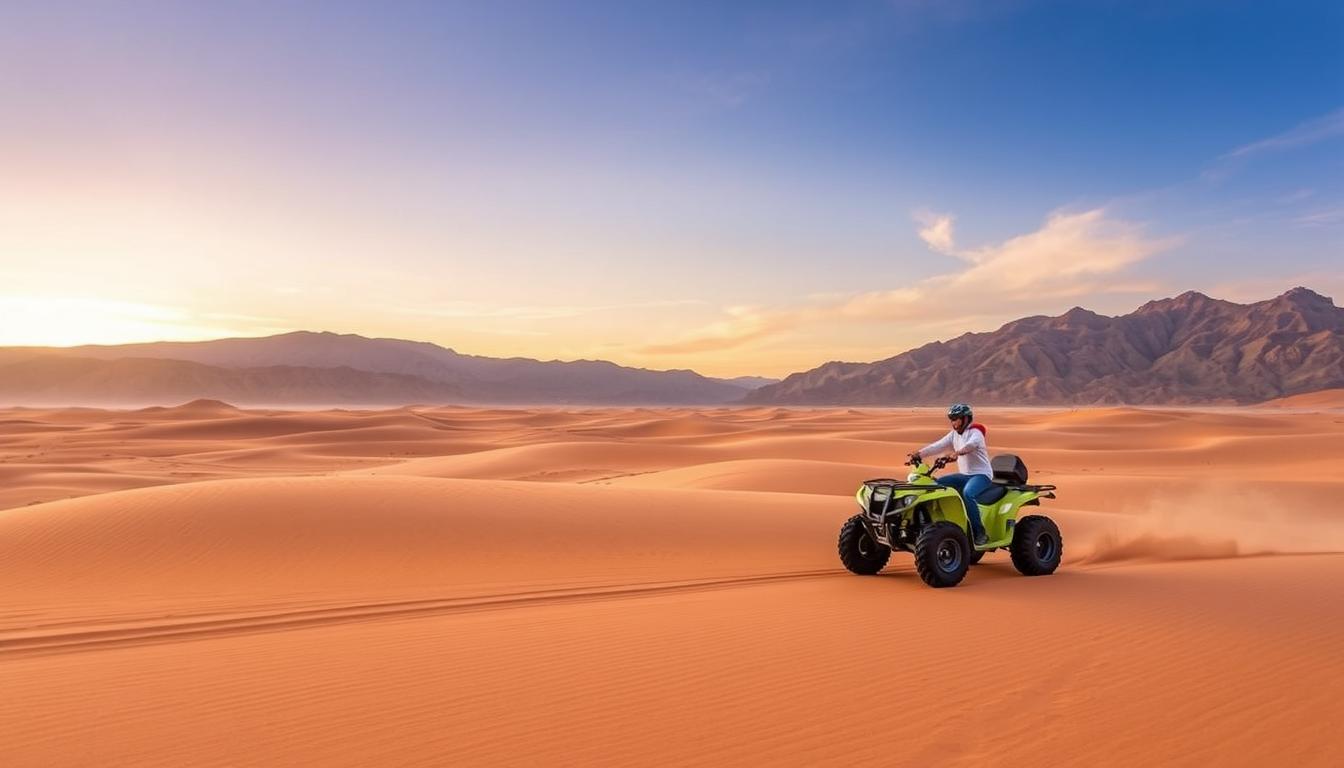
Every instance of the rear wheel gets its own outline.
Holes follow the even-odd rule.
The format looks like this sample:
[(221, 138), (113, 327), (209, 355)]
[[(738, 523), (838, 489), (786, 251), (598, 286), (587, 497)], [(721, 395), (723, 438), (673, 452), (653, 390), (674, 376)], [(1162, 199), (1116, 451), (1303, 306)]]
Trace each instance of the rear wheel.
[(938, 588), (955, 586), (962, 581), (969, 567), (972, 548), (963, 530), (954, 523), (943, 521), (925, 527), (918, 537), (915, 547), (915, 565), (920, 578), (929, 586)]
[(1059, 529), (1053, 521), (1046, 517), (1038, 515), (1031, 515), (1018, 520), (1014, 529), (1014, 534), (1010, 549), (1011, 557), (1015, 567), (1021, 574), (1029, 576), (1048, 575), (1056, 570), (1062, 557), (1063, 544)]
[(891, 549), (879, 543), (872, 538), (863, 524), (861, 516), (856, 515), (848, 520), (842, 527), (838, 541), (838, 549), (841, 561), (848, 570), (859, 575), (873, 575), (879, 572), (888, 562), (891, 553)]

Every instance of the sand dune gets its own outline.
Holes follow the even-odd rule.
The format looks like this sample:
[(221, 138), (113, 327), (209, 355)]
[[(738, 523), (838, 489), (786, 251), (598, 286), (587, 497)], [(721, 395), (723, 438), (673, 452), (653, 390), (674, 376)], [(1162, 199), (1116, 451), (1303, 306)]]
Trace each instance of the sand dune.
[(937, 434), (940, 414), (919, 409), (534, 409), (405, 408), (385, 411), (241, 411), (219, 402), (134, 411), (12, 409), (0, 412), (0, 712), (5, 766), (310, 764), (315, 765), (761, 765), (1015, 764), (1340, 765), (1344, 746), (1324, 725), (1344, 712), (1335, 692), (1344, 682), (1336, 648), (1344, 626), (1344, 521), (1335, 502), (1344, 490), (1344, 416), (1304, 410), (1007, 409), (985, 414), (994, 450), (1020, 452), (1038, 480), (1060, 485), (1058, 501), (1041, 509), (1059, 521), (1069, 548), (1064, 567), (1051, 578), (1020, 578), (1002, 553), (990, 554), (956, 590), (927, 590), (899, 555), (879, 578), (853, 577), (839, 568), (833, 542), (860, 479), (897, 472), (900, 457)]
[(1260, 407), (1275, 407), (1298, 408), (1313, 410), (1326, 409), (1344, 409), (1344, 389), (1331, 389), (1320, 391), (1280, 398), (1262, 403)]

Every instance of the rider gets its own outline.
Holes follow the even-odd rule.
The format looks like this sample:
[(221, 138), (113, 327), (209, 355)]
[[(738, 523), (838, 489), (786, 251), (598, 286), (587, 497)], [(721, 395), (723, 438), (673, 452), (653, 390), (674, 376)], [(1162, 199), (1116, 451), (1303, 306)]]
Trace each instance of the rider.
[(910, 457), (917, 464), (921, 456), (935, 456), (950, 452), (955, 455), (960, 472), (936, 478), (938, 484), (956, 489), (963, 499), (976, 545), (984, 545), (987, 540), (975, 499), (992, 485), (992, 471), (984, 435), (981, 430), (971, 428), (973, 414), (970, 405), (958, 402), (949, 408), (947, 415), (953, 429), (946, 435)]

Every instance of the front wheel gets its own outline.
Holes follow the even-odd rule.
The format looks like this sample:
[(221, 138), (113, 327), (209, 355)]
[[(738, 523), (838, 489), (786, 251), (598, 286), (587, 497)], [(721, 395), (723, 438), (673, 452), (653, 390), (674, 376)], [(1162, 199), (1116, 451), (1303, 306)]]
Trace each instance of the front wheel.
[(891, 553), (891, 549), (874, 540), (869, 534), (862, 521), (861, 515), (848, 519), (842, 527), (838, 541), (838, 550), (841, 561), (848, 570), (859, 575), (875, 575), (887, 564)]
[(1048, 575), (1056, 570), (1061, 561), (1063, 545), (1059, 529), (1053, 521), (1046, 517), (1038, 515), (1031, 515), (1018, 520), (1014, 529), (1014, 535), (1010, 548), (1011, 558), (1015, 567), (1021, 574), (1029, 576)]
[(962, 581), (970, 565), (972, 547), (961, 527), (952, 522), (942, 521), (925, 527), (918, 536), (915, 547), (915, 566), (920, 577), (928, 586), (938, 588), (955, 586)]

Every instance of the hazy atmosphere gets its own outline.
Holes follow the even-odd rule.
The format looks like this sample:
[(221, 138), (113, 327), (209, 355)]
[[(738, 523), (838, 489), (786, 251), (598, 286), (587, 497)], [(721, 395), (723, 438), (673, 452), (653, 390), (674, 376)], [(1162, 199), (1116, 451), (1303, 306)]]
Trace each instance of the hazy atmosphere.
[(253, 336), (303, 329), (425, 340), (477, 355), (603, 360), (656, 369), (689, 367), (711, 376), (782, 375), (833, 360), (876, 360), (928, 341), (1078, 305), (1113, 315), (1191, 288), (1234, 301), (1264, 300), (1298, 284), (1339, 297), (1344, 223), (1344, 16), (1339, 3), (1203, 3), (897, 2), (820, 3), (7, 3), (0, 7), (0, 318), (0, 345), (62, 345)]
[(386, 2), (0, 0), (0, 764), (5, 768), (312, 766), (883, 767), (1344, 767), (1344, 611), (1344, 3), (982, 0)]

